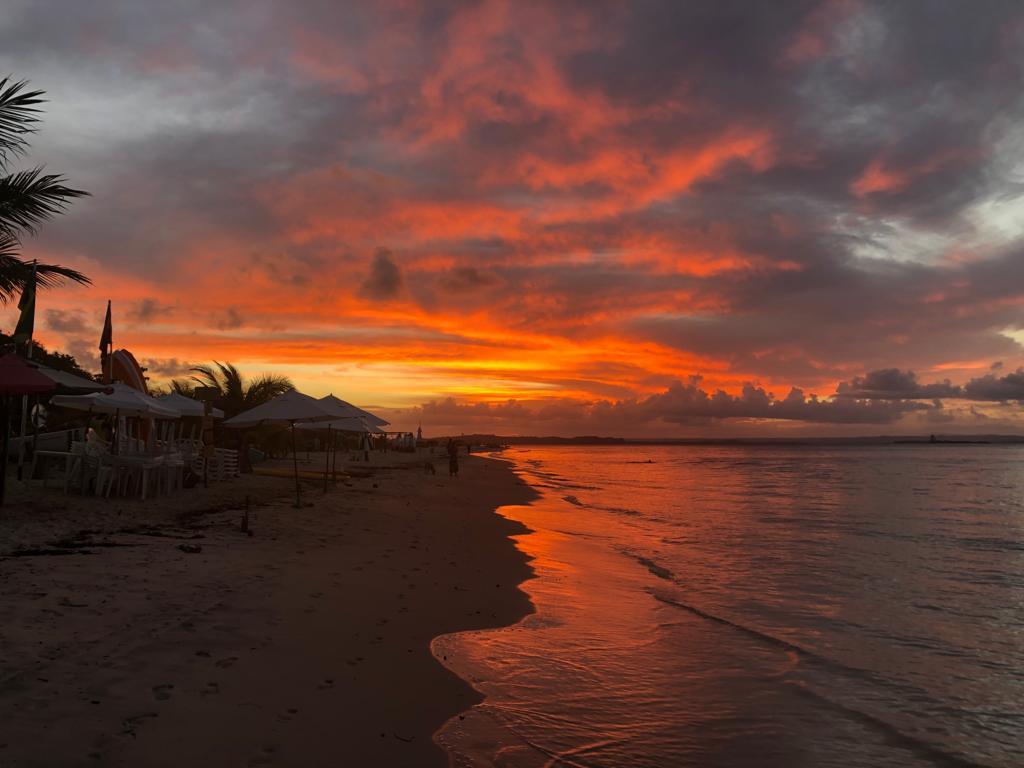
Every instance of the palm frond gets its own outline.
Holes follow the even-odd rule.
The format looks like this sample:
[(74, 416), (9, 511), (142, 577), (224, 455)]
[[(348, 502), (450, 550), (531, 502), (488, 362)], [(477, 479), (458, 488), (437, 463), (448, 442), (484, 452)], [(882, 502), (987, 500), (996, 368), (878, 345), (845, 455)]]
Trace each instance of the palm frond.
[[(19, 244), (17, 239), (7, 233), (0, 232), (0, 305), (5, 304), (21, 291), (32, 278), (33, 264), (16, 256)], [(41, 263), (35, 265), (37, 288), (53, 288), (64, 284), (67, 279), (88, 286), (92, 281), (81, 272), (68, 267)]]
[(195, 393), (195, 385), (186, 380), (178, 379), (172, 379), (169, 383), (169, 392), (174, 393), (188, 397), (193, 397)]
[(44, 93), (38, 90), (26, 91), (27, 81), (15, 81), (9, 77), (4, 77), (0, 82), (0, 163), (5, 163), (11, 155), (24, 152), (27, 146), (27, 135), (34, 132), (40, 110), (38, 106), (44, 101), (41, 97)]
[(10, 233), (4, 232), (0, 232), (0, 258), (13, 258), (17, 260), (21, 244), (17, 237)]
[(16, 172), (0, 178), (0, 231), (16, 234), (21, 231), (33, 233), (40, 223), (63, 211), (72, 199), (87, 196), (87, 192), (66, 187), (62, 176), (42, 173), (42, 168), (38, 167), (30, 170)]
[(266, 402), (277, 396), (295, 388), (290, 379), (284, 376), (269, 374), (263, 374), (251, 382), (245, 393), (246, 405), (250, 407)]
[(219, 393), (223, 394), (223, 388), (215, 370), (211, 366), (205, 365), (197, 365), (190, 369), (195, 375), (190, 377), (194, 382), (200, 386), (209, 387), (217, 389)]

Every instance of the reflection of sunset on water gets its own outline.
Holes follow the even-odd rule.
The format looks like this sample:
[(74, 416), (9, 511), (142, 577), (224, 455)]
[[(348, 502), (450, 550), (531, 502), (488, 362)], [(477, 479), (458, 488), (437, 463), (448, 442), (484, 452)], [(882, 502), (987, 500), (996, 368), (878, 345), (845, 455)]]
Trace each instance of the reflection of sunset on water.
[[(530, 505), (503, 507), (502, 513), (533, 530), (516, 538), (537, 576), (522, 585), (537, 609), (513, 627), (445, 636), (434, 641), (434, 652), (488, 697), (485, 702), (441, 731), (440, 740), (455, 752), (458, 766), (579, 764), (597, 766), (734, 765), (930, 766), (939, 761), (1011, 766), (1022, 745), (1013, 714), (1017, 699), (1014, 676), (1020, 650), (1014, 643), (1013, 585), (1022, 577), (1016, 501), (1011, 490), (1023, 482), (1017, 447), (955, 448), (938, 459), (925, 448), (697, 447), (529, 447), (511, 451), (519, 471), (544, 497)], [(988, 511), (971, 512), (981, 488)], [(976, 479), (969, 487), (956, 478), (963, 467)], [(988, 616), (984, 638), (978, 631), (979, 616)]]

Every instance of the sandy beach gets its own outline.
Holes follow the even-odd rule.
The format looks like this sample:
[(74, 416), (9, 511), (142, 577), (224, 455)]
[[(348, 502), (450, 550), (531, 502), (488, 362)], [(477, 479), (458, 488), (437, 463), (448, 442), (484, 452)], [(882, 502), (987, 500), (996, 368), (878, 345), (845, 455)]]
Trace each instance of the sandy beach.
[[(324, 494), (321, 483), (305, 482), (306, 507), (294, 509), (293, 485), (281, 478), (250, 476), (154, 502), (80, 499), (53, 488), (35, 494), (33, 503), (14, 501), (0, 520), (0, 723), (0, 764), (7, 766), (354, 765), (443, 766), (448, 759), (431, 738), (446, 721), (479, 700), (479, 695), (432, 656), (429, 642), (439, 634), (513, 623), (532, 609), (519, 584), (531, 575), (526, 559), (507, 536), (523, 529), (493, 512), (498, 505), (527, 502), (532, 493), (503, 461), (474, 456), (463, 461), (461, 476), (451, 479), (439, 461), (437, 475), (425, 474), (422, 462), (375, 467), (368, 476), (348, 478)], [(251, 498), (251, 537), (240, 531), (245, 496)], [(315, 453), (304, 469), (320, 467)], [(394, 463), (385, 456), (374, 458), (377, 465)]]

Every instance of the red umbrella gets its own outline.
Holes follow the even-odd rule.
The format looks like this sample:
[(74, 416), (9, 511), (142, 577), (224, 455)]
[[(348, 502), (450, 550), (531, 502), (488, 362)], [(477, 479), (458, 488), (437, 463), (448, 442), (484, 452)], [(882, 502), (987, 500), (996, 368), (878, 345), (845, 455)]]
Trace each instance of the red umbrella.
[(53, 381), (43, 374), (34, 366), (25, 360), (13, 354), (6, 354), (0, 357), (0, 395), (24, 395), (45, 393), (54, 390), (56, 386)]
[(11, 395), (25, 395), (49, 392), (56, 388), (55, 383), (28, 362), (13, 354), (6, 354), (0, 357), (0, 421), (0, 426), (3, 430), (2, 443), (0, 447), (0, 504), (3, 504), (8, 459), (10, 399)]

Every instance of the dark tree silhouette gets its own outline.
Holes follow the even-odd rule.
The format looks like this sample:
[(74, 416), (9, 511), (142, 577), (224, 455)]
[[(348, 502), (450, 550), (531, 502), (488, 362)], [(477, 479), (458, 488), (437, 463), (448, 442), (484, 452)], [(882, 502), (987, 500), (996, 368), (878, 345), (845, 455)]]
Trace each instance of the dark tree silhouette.
[(215, 361), (212, 365), (201, 365), (191, 369), (196, 375), (191, 377), (196, 385), (214, 388), (219, 392), (214, 403), (223, 410), (228, 418), (265, 402), (287, 391), (294, 389), (294, 385), (288, 377), (264, 374), (248, 382), (235, 366), (229, 363), (219, 363)]
[[(12, 172), (8, 169), (13, 158), (24, 153), (28, 146), (28, 136), (36, 130), (43, 92), (38, 90), (29, 91), (25, 81), (12, 81), (9, 77), (0, 79), (0, 304), (5, 303), (19, 293), (32, 274), (32, 264), (20, 257), (21, 239), (36, 232), (40, 225), (65, 209), (69, 202), (89, 193), (67, 187), (63, 176), (44, 173), (42, 167)], [(66, 279), (89, 285), (90, 279), (77, 270), (53, 264), (38, 264), (36, 268), (37, 286), (45, 288), (61, 285)]]

